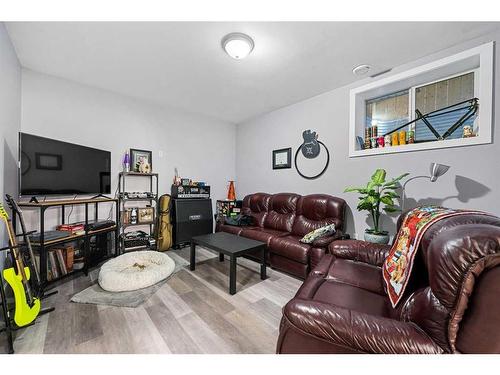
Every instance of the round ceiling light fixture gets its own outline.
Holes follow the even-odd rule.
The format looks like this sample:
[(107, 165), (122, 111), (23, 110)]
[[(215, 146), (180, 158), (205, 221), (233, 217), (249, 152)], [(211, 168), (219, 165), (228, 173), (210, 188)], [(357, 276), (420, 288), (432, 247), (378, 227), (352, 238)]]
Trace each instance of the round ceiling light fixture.
[(371, 66), (366, 64), (361, 64), (363, 65), (356, 66), (352, 71), (354, 75), (361, 76), (365, 75), (371, 70)]
[(241, 33), (231, 33), (222, 38), (222, 46), (226, 53), (231, 57), (238, 60), (243, 59), (248, 56), (254, 47), (254, 42), (251, 37), (245, 34)]

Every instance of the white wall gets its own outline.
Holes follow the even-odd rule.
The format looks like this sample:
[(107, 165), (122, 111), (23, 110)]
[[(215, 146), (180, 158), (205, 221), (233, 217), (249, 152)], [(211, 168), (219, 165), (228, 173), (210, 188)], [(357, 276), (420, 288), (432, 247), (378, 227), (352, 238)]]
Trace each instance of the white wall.
[[(15, 52), (3, 23), (0, 23), (0, 180), (0, 200), (3, 205), (4, 199), (4, 193), (16, 194), (17, 166), (17, 134), (20, 128), (21, 100), (21, 69)], [(7, 237), (4, 224), (0, 222), (0, 247), (7, 246)], [(3, 261), (3, 257), (0, 257), (0, 270), (2, 267)]]
[[(238, 125), (237, 138), (237, 185), (242, 195), (258, 191), (273, 193), (285, 191), (303, 194), (316, 193), (326, 193), (345, 198), (350, 207), (347, 217), (348, 233), (357, 233), (359, 238), (368, 225), (366, 212), (356, 212), (357, 195), (353, 193), (342, 193), (346, 186), (365, 184), (375, 169), (385, 168), (391, 177), (409, 171), (412, 176), (429, 174), (429, 164), (434, 161), (452, 166), (449, 172), (432, 185), (426, 180), (417, 180), (407, 185), (407, 208), (423, 203), (434, 203), (456, 208), (464, 207), (484, 210), (500, 215), (500, 200), (498, 196), (500, 189), (500, 175), (497, 168), (500, 152), (499, 141), (488, 145), (354, 158), (348, 158), (349, 94), (349, 90), (368, 81), (364, 80), (354, 85), (346, 86), (270, 113)], [(319, 133), (319, 139), (327, 145), (332, 157), (329, 168), (322, 177), (311, 181), (300, 178), (295, 169), (281, 170), (271, 170), (271, 153), (273, 149), (292, 147), (292, 155), (302, 142), (302, 131), (306, 129), (313, 129)], [(500, 41), (500, 32), (498, 32), (395, 69), (391, 74), (491, 40)], [(393, 233), (395, 228), (393, 220), (385, 218), (382, 226)], [(500, 54), (496, 46), (496, 72), (500, 64)], [(495, 113), (500, 107), (498, 96), (494, 104)], [(494, 88), (498, 92), (500, 81), (496, 78)]]
[[(22, 75), (22, 113), (21, 130), (24, 132), (111, 151), (112, 155), (112, 194), (117, 187), (118, 173), (122, 168), (122, 159), (124, 152), (130, 148), (153, 150), (153, 171), (159, 173), (160, 193), (170, 193), (170, 188), (174, 174), (174, 167), (178, 167), (180, 175), (211, 184), (213, 201), (223, 198), (227, 195), (227, 181), (235, 178), (235, 125), (169, 108), (165, 108), (132, 98), (31, 71), (23, 68)], [(75, 209), (70, 221), (82, 219), (81, 210)], [(52, 214), (52, 221), (47, 223), (54, 226), (59, 218)], [(137, 186), (137, 191), (145, 190), (148, 186)], [(36, 224), (36, 218), (30, 218), (31, 225)], [(107, 216), (107, 212), (102, 212), (101, 216)], [(161, 150), (164, 157), (159, 157)]]

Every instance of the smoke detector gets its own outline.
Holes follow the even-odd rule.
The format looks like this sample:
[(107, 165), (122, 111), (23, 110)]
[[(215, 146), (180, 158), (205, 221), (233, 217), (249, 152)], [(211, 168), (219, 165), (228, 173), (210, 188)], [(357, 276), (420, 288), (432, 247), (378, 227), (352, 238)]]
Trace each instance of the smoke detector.
[(354, 75), (359, 76), (363, 76), (367, 74), (371, 69), (371, 66), (366, 64), (364, 64), (354, 67), (352, 71)]

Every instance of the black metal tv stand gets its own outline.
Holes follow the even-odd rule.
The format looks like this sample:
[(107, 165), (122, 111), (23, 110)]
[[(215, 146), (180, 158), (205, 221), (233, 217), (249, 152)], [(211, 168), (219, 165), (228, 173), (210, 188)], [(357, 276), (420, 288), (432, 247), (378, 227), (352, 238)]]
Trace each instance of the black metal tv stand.
[[(85, 199), (46, 200), (39, 202), (19, 202), (18, 206), (24, 209), (35, 209), (39, 211), (39, 231), (40, 236), (37, 241), (31, 241), (31, 245), (38, 250), (40, 258), (39, 271), (42, 290), (46, 287), (49, 282), (56, 281), (74, 274), (76, 272), (83, 271), (86, 275), (90, 267), (95, 265), (90, 263), (90, 241), (92, 236), (110, 233), (114, 233), (115, 241), (115, 246), (113, 254), (108, 254), (99, 261), (101, 261), (117, 255), (118, 233), (119, 228), (118, 224), (119, 220), (118, 199), (106, 197), (107, 198), (97, 197), (95, 198)], [(61, 214), (61, 224), (65, 224), (65, 210), (67, 206), (83, 205), (85, 215), (84, 224), (87, 229), (90, 221), (89, 205), (94, 207), (94, 221), (98, 221), (99, 203), (111, 203), (115, 205), (116, 224), (113, 226), (95, 230), (90, 230), (86, 229), (85, 233), (76, 235), (71, 235), (61, 238), (49, 240), (45, 239), (45, 213), (50, 208), (59, 207)], [(50, 281), (47, 278), (48, 250), (51, 246), (72, 242), (77, 240), (83, 240), (83, 245), (82, 249), (84, 260), (84, 267), (80, 270), (74, 270), (62, 276)], [(13, 227), (16, 228), (16, 217), (12, 217)]]

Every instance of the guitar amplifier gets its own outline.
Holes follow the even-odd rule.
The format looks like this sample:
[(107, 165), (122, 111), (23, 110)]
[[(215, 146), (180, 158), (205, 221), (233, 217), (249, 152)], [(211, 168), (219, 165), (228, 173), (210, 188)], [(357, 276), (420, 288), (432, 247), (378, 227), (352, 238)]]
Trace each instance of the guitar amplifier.
[(210, 199), (210, 186), (196, 186), (172, 185), (171, 190), (171, 197), (175, 199)]
[(177, 248), (190, 243), (192, 237), (200, 235), (212, 233), (213, 231), (213, 222), (212, 203), (211, 199), (172, 199), (172, 207), (171, 216), (173, 228), (173, 247)]

